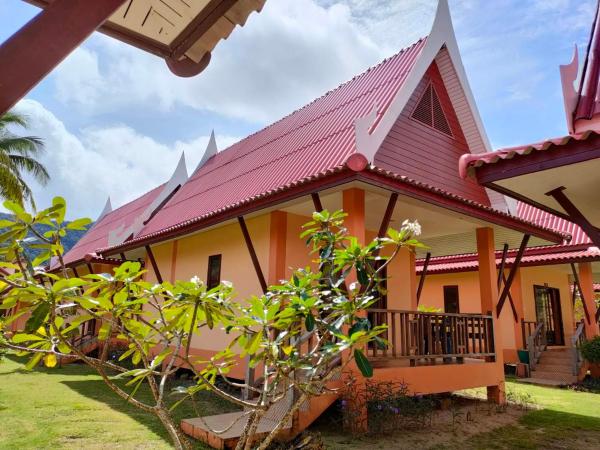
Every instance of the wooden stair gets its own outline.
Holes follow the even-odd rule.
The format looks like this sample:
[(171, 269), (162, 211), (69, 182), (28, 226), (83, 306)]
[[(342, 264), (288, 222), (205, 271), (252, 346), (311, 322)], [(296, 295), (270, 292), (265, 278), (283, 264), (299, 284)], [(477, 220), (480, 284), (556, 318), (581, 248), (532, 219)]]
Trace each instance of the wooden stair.
[[(243, 411), (181, 420), (181, 427), (184, 433), (195, 438), (216, 449), (229, 449), (235, 447), (247, 423), (247, 418)], [(282, 429), (281, 434), (292, 437), (302, 432), (327, 410), (340, 396), (336, 393), (329, 393), (321, 396), (312, 398), (301, 405), (295, 418)], [(259, 423), (257, 433), (259, 437), (264, 437), (270, 433), (292, 405), (293, 393), (291, 392), (272, 406)], [(328, 383), (328, 389), (340, 388), (342, 384), (341, 380), (336, 380)]]
[(571, 349), (564, 347), (550, 347), (542, 352), (539, 361), (531, 372), (530, 377), (522, 380), (529, 383), (558, 386), (571, 384), (577, 382), (577, 377), (573, 372), (573, 358)]

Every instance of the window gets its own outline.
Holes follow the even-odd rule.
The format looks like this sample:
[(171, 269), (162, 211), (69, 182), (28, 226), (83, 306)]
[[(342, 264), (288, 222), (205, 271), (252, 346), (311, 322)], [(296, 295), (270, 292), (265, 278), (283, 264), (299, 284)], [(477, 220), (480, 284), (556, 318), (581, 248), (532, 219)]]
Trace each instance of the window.
[(450, 127), (443, 110), (438, 94), (432, 84), (430, 83), (413, 112), (412, 118), (449, 136), (453, 136)]
[(209, 256), (208, 267), (207, 282), (207, 286), (209, 290), (215, 287), (220, 284), (221, 278), (221, 265), (222, 255), (218, 254)]
[(459, 295), (458, 286), (443, 286), (444, 294), (444, 311), (447, 313), (460, 313), (459, 302)]

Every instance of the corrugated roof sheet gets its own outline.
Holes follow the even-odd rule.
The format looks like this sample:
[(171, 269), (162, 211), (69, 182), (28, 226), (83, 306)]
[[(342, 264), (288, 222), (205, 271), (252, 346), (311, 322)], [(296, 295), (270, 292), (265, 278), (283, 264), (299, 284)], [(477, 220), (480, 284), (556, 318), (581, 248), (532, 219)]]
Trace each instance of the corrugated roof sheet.
[(379, 114), (383, 115), (392, 100), (404, 82), (425, 44), (424, 38), (414, 44), (284, 118), (222, 151), (207, 161), (156, 215), (140, 233), (140, 237), (148, 236), (243, 202), (249, 199), (304, 179), (341, 167), (350, 155), (355, 153), (354, 121), (358, 118), (367, 115), (376, 103), (379, 107)]
[[(522, 258), (521, 265), (565, 264), (582, 259), (587, 259), (596, 258), (600, 261), (600, 249), (592, 246), (586, 249), (574, 249), (568, 246), (549, 246), (546, 252), (535, 252), (535, 254), (527, 253)], [(431, 258), (428, 266), (427, 273), (441, 273), (471, 271), (478, 269), (478, 260), (476, 254), (468, 254), (466, 255), (458, 255), (438, 257)], [(417, 273), (422, 272), (424, 260), (422, 259), (417, 261)], [(501, 252), (496, 252), (496, 266), (499, 267), (501, 262)], [(506, 264), (511, 265), (514, 261), (514, 255), (506, 258)]]
[(573, 142), (584, 141), (593, 135), (599, 135), (591, 130), (579, 135), (570, 135), (546, 140), (541, 142), (519, 146), (505, 148), (486, 153), (473, 154), (469, 153), (462, 156), (459, 161), (459, 172), (462, 179), (473, 174), (473, 170), (484, 165), (497, 163), (499, 161), (527, 155), (533, 152), (548, 151), (567, 145)]
[(517, 213), (520, 218), (544, 227), (553, 229), (561, 232), (570, 235), (571, 239), (568, 244), (572, 246), (584, 244), (592, 244), (591, 240), (579, 226), (574, 223), (537, 208), (526, 203), (518, 202), (517, 207)]
[(148, 208), (161, 192), (165, 184), (162, 184), (157, 187), (128, 203), (108, 213), (92, 226), (88, 231), (76, 244), (71, 250), (64, 255), (64, 261), (67, 264), (83, 260), (88, 253), (94, 253), (97, 249), (108, 246), (109, 242), (109, 233), (121, 227), (124, 229), (130, 226), (138, 216)]

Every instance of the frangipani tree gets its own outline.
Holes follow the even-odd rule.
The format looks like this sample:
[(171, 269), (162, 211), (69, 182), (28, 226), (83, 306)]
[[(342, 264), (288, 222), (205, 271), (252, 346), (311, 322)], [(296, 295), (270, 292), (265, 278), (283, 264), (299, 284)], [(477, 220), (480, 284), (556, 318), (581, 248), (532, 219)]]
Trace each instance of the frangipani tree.
[[(52, 368), (59, 358), (76, 356), (98, 372), (108, 387), (131, 404), (158, 417), (168, 432), (176, 448), (187, 448), (189, 444), (172, 417), (166, 396), (179, 395), (179, 402), (192, 401), (199, 391), (208, 390), (244, 409), (245, 430), (238, 443), (239, 449), (266, 448), (305, 401), (328, 392), (327, 383), (349, 364), (356, 364), (365, 377), (372, 375), (372, 369), (361, 349), (366, 345), (386, 345), (379, 337), (386, 326), (371, 327), (364, 311), (378, 298), (384, 268), (401, 248), (422, 246), (415, 238), (419, 225), (405, 222), (399, 231), (389, 230), (388, 235), (361, 246), (343, 227), (343, 212), (316, 212), (302, 235), (315, 257), (315, 270), (308, 267), (294, 271), (291, 278), (269, 288), (267, 294), (237, 301), (232, 284), (224, 282), (210, 290), (197, 276), (188, 281), (150, 283), (144, 280), (144, 271), (139, 262), (125, 262), (111, 273), (69, 277), (63, 261), (61, 239), (68, 229), (80, 229), (89, 223), (86, 219), (65, 223), (65, 201), (57, 197), (51, 207), (32, 216), (17, 205), (9, 202), (4, 205), (14, 213), (14, 220), (0, 223), (5, 231), (0, 237), (4, 274), (0, 275), (3, 292), (1, 308), (9, 312), (0, 323), (0, 346), (31, 356), (27, 366), (32, 369), (41, 362)], [(230, 344), (206, 362), (191, 355), (192, 337), (218, 327), (231, 336)], [(97, 357), (86, 355), (71, 339), (83, 323), (94, 319), (100, 322), (98, 339), (105, 344)], [(256, 439), (258, 423), (272, 407), (286, 398), (291, 399), (277, 425), (260, 443)], [(230, 380), (229, 373), (241, 360), (263, 371), (260, 382), (249, 383)], [(179, 367), (193, 371), (195, 384), (168, 390), (168, 382)], [(107, 358), (111, 337), (126, 343), (127, 349), (117, 362)], [(37, 267), (52, 257), (58, 261), (57, 269), (51, 273)], [(147, 385), (152, 395), (152, 402), (142, 400), (136, 395), (141, 385)], [(14, 333), (9, 332), (12, 323), (21, 316), (28, 317), (23, 328)], [(32, 262), (27, 256), (27, 246), (42, 252)], [(36, 231), (35, 224), (49, 225), (50, 230), (42, 235)], [(245, 396), (233, 395), (226, 385), (245, 391)], [(379, 256), (383, 247), (390, 247), (391, 257)], [(118, 379), (128, 379), (125, 387)]]

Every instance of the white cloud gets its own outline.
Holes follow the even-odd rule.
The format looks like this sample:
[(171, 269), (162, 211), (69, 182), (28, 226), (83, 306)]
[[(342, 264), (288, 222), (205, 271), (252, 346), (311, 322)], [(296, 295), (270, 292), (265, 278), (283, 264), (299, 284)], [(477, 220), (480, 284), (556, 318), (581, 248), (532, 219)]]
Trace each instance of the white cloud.
[[(32, 100), (23, 100), (17, 106), (17, 110), (29, 116), (31, 125), (30, 134), (42, 136), (45, 142), (46, 153), (41, 160), (46, 166), (51, 176), (51, 183), (43, 188), (31, 182), (38, 207), (46, 207), (55, 195), (66, 196), (71, 217), (87, 216), (96, 218), (109, 194), (115, 207), (130, 201), (168, 179), (175, 168), (182, 151), (186, 154), (188, 174), (196, 167), (208, 143), (208, 136), (200, 136), (188, 142), (177, 141), (169, 145), (162, 144), (149, 137), (141, 135), (128, 126), (122, 125), (107, 127), (87, 128), (76, 134), (66, 128), (58, 118), (39, 103)], [(234, 137), (217, 136), (218, 145), (221, 150), (239, 139)]]
[(389, 49), (379, 46), (356, 25), (349, 7), (338, 3), (322, 7), (313, 0), (278, 0), (267, 2), (262, 12), (251, 16), (246, 25), (217, 46), (209, 67), (199, 76), (189, 79), (178, 78), (170, 73), (162, 60), (103, 36), (96, 37), (93, 43), (77, 50), (54, 73), (58, 99), (87, 114), (98, 114), (129, 106), (158, 108), (166, 111), (179, 106), (185, 106), (255, 123), (263, 123), (277, 119), (377, 62), (389, 53)]

